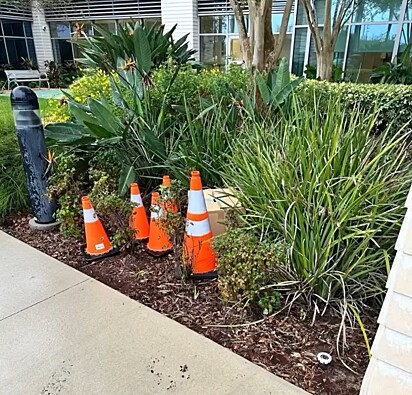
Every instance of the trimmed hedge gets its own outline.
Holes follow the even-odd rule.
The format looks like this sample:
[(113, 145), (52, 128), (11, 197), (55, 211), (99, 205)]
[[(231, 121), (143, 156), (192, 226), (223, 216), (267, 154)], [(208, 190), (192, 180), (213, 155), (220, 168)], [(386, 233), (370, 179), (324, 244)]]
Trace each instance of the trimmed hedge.
[(392, 129), (394, 133), (407, 124), (406, 130), (412, 130), (412, 86), (383, 84), (358, 84), (346, 82), (344, 83), (332, 83), (323, 81), (307, 80), (298, 89), (298, 94), (304, 98), (309, 106), (316, 99), (320, 104), (328, 102), (329, 97), (333, 96), (343, 104), (344, 108), (351, 109), (355, 108), (368, 114), (373, 112), (376, 107), (379, 111), (376, 127), (378, 131), (382, 131), (387, 126), (392, 123)]

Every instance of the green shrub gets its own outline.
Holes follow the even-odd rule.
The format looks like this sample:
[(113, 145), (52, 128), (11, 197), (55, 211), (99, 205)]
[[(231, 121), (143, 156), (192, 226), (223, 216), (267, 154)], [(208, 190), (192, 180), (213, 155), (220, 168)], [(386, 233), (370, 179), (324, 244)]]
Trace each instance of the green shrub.
[[(326, 111), (328, 103), (332, 100), (339, 100), (344, 109), (351, 111), (355, 109), (362, 112), (365, 116), (376, 111), (376, 118), (375, 127), (377, 131), (384, 131), (389, 125), (392, 133), (396, 133), (402, 128), (411, 120), (412, 106), (412, 87), (403, 85), (369, 84), (341, 83), (331, 83), (323, 81), (306, 80), (300, 87), (298, 91), (304, 102), (309, 108), (313, 106), (315, 100), (318, 107), (320, 102), (325, 104), (321, 110)], [(406, 131), (412, 130), (412, 124), (409, 124), (405, 130)]]
[(51, 87), (54, 88), (68, 87), (74, 80), (82, 75), (82, 71), (79, 66), (78, 62), (72, 61), (67, 61), (61, 64), (57, 63), (54, 61), (46, 61), (47, 73)]
[[(200, 98), (217, 101), (221, 101), (224, 97), (228, 103), (242, 91), (246, 91), (251, 88), (252, 80), (250, 73), (238, 66), (234, 65), (228, 68), (226, 72), (216, 68), (203, 69), (199, 72), (188, 66), (180, 68), (178, 74), (174, 76), (177, 66), (169, 62), (161, 67), (153, 73), (153, 85), (150, 90), (150, 97), (159, 108), (167, 93), (167, 100), (169, 105), (183, 105), (185, 98), (195, 110), (199, 110), (200, 105), (199, 102)], [(169, 85), (173, 78), (176, 78), (175, 82), (169, 90)]]
[(146, 89), (137, 72), (129, 71), (121, 74), (118, 80), (112, 79), (117, 105), (113, 106), (104, 99), (98, 100), (89, 98), (86, 106), (70, 98), (70, 109), (76, 116), (76, 122), (50, 125), (45, 129), (50, 142), (65, 147), (76, 148), (86, 153), (98, 149), (104, 150), (110, 148), (116, 152), (116, 162), (122, 165), (119, 186), (122, 194), (128, 190), (131, 180), (144, 184), (150, 178), (156, 178), (167, 173), (184, 184), (188, 185), (188, 175), (192, 169), (200, 169), (205, 185), (212, 186), (222, 186), (220, 171), (224, 162), (224, 155), (228, 150), (230, 141), (242, 132), (238, 129), (238, 107), (232, 103), (228, 104), (223, 99), (215, 103), (200, 103), (200, 111), (195, 111), (187, 100), (179, 110), (180, 117), (175, 117), (171, 112), (167, 94), (157, 106), (150, 98), (151, 89)]
[(254, 303), (261, 308), (264, 314), (270, 314), (280, 306), (280, 293), (269, 286), (278, 278), (276, 274), (280, 265), (284, 265), (286, 258), (285, 247), (282, 243), (274, 242), (270, 240), (260, 241), (254, 234), (243, 229), (235, 230), (233, 229), (215, 238), (214, 247), (218, 258), (219, 284), (220, 289), (224, 298), (229, 299), (242, 300), (246, 302)]
[(387, 256), (392, 254), (404, 212), (403, 206), (412, 177), (412, 168), (407, 155), (406, 142), (408, 135), (402, 130), (394, 137), (389, 137), (389, 130), (384, 130), (378, 137), (374, 132), (374, 126), (379, 113), (374, 113), (372, 104), (369, 116), (357, 111), (355, 107), (350, 110), (344, 109), (339, 102), (331, 99), (321, 105), (315, 105), (311, 111), (305, 109), (301, 101), (295, 98), (289, 115), (272, 124), (257, 124), (249, 125), (242, 137), (235, 142), (224, 175), (228, 185), (240, 191), (238, 196), (243, 207), (249, 209), (243, 218), (251, 227), (262, 229), (266, 237), (283, 238), (289, 247), (289, 267), (287, 271), (279, 271), (277, 284), (287, 280), (296, 282), (295, 290), (313, 307), (322, 304), (337, 306), (348, 302), (365, 302), (384, 292), (387, 275)]
[(117, 196), (117, 181), (119, 169), (114, 163), (112, 151), (108, 150), (95, 153), (91, 159), (84, 158), (80, 155), (63, 153), (58, 156), (49, 183), (49, 194), (57, 199), (58, 205), (57, 218), (62, 224), (60, 230), (64, 235), (80, 237), (83, 233), (83, 225), (81, 197), (85, 195), (89, 196), (96, 211), (104, 224), (106, 230), (110, 236), (115, 247), (130, 247), (132, 243), (132, 234), (129, 227), (129, 220), (131, 213), (131, 203)]
[(81, 236), (82, 232), (81, 224), (82, 214), (81, 198), (87, 188), (88, 178), (84, 171), (84, 165), (79, 157), (73, 154), (62, 154), (57, 157), (51, 177), (49, 179), (49, 192), (50, 197), (54, 197), (58, 203), (58, 207), (56, 215), (57, 220), (61, 222), (60, 231), (67, 236)]

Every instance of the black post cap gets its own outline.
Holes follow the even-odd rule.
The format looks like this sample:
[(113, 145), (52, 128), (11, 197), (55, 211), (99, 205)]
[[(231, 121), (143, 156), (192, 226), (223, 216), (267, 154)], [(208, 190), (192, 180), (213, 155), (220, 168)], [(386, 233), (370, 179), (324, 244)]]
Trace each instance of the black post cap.
[(14, 88), (10, 95), (11, 102), (13, 110), (35, 110), (39, 109), (39, 105), (36, 93), (31, 89), (27, 87), (23, 86), (18, 87)]

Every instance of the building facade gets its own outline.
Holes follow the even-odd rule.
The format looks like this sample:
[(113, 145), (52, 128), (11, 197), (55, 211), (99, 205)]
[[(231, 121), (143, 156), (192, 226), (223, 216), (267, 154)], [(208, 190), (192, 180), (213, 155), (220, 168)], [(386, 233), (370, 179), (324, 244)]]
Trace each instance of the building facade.
[[(12, 63), (22, 58), (30, 57), (42, 67), (45, 61), (53, 59), (59, 62), (74, 60), (80, 57), (76, 46), (69, 42), (76, 27), (76, 23), (84, 24), (84, 32), (90, 35), (95, 34), (92, 23), (104, 26), (113, 31), (120, 25), (131, 20), (144, 19), (151, 22), (164, 23), (168, 29), (177, 23), (176, 39), (189, 32), (189, 44), (198, 51), (198, 58), (206, 64), (223, 66), (232, 61), (240, 60), (240, 49), (236, 22), (228, 0), (71, 0), (44, 10), (34, 3), (31, 10), (26, 6), (19, 10), (14, 6), (0, 5), (0, 63)], [(354, 10), (352, 18), (348, 21), (340, 34), (335, 50), (334, 63), (336, 68), (344, 72), (346, 79), (363, 82), (368, 80), (372, 69), (388, 61), (395, 60), (398, 54), (402, 53), (411, 41), (412, 31), (412, 0), (365, 0)], [(297, 2), (294, 6), (288, 27), (288, 32), (282, 56), (289, 58), (291, 71), (298, 75), (305, 74), (308, 65), (316, 66), (316, 56), (313, 42), (302, 5)], [(285, 4), (285, 0), (274, 0), (273, 4), (272, 25), (274, 34), (278, 33)], [(320, 23), (322, 23), (325, 0), (316, 0), (317, 12)]]

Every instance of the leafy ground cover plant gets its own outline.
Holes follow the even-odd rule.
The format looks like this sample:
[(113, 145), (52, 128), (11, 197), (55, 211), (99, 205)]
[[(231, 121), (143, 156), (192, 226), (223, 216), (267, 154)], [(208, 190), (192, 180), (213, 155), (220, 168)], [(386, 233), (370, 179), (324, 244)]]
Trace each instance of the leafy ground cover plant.
[(286, 258), (285, 254), (286, 250), (283, 243), (270, 240), (260, 241), (251, 230), (239, 229), (231, 229), (227, 232), (215, 238), (214, 247), (218, 257), (219, 286), (224, 298), (230, 300), (237, 300), (245, 306), (249, 304), (260, 309), (266, 315), (270, 314), (280, 306), (281, 293), (271, 287), (276, 277), (276, 273), (279, 266), (284, 264)]
[(109, 151), (97, 151), (92, 158), (84, 157), (74, 153), (62, 153), (57, 156), (51, 177), (49, 181), (49, 189), (48, 193), (58, 201), (57, 219), (61, 222), (61, 231), (64, 235), (80, 237), (83, 233), (83, 221), (81, 201), (81, 197), (85, 195), (89, 196), (96, 211), (104, 224), (106, 231), (110, 234), (114, 247), (133, 248), (133, 236), (129, 226), (129, 221), (132, 209), (130, 203), (117, 194), (117, 181), (119, 168), (113, 162), (113, 153)]

